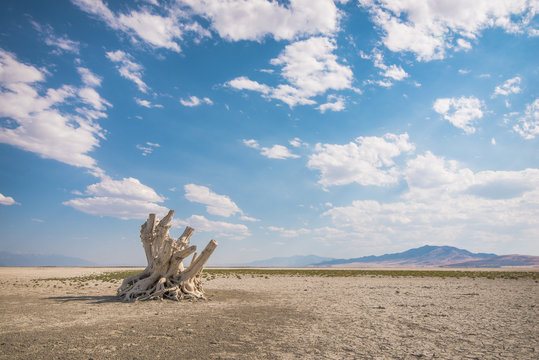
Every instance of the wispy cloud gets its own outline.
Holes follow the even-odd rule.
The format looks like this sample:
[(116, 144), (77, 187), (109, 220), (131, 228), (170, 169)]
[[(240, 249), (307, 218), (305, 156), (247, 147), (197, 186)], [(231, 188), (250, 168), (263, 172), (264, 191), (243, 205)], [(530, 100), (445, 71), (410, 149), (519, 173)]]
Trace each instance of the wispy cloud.
[(136, 148), (142, 151), (142, 156), (146, 156), (152, 153), (155, 149), (156, 148), (160, 147), (160, 145), (156, 143), (147, 142), (143, 145), (138, 144), (137, 143)]
[(274, 145), (271, 147), (261, 147), (257, 141), (253, 139), (247, 140), (242, 140), (245, 145), (251, 148), (259, 150), (262, 155), (268, 158), (273, 159), (282, 159), (295, 158), (299, 158), (300, 156), (291, 152), (288, 148), (282, 145)]
[(73, 53), (78, 55), (80, 51), (80, 42), (71, 40), (65, 35), (60, 36), (55, 34), (54, 29), (49, 25), (41, 25), (35, 21), (31, 20), (33, 27), (40, 33), (44, 40), (45, 44), (55, 48), (55, 52), (59, 54), (66, 52)]
[(207, 187), (194, 184), (188, 184), (184, 186), (185, 194), (185, 198), (190, 201), (200, 203), (206, 205), (206, 210), (209, 214), (227, 217), (237, 214), (243, 214), (242, 210), (226, 195), (219, 195), (212, 191)]
[(179, 100), (182, 105), (188, 107), (195, 107), (203, 104), (212, 105), (213, 105), (213, 103), (211, 99), (207, 97), (205, 97), (201, 99), (196, 96), (190, 96), (189, 98), (185, 99), (183, 99), (183, 98)]
[(149, 101), (144, 99), (135, 98), (135, 102), (139, 105), (148, 108), (163, 108), (163, 105), (159, 104), (153, 104)]
[(135, 83), (140, 91), (144, 93), (148, 92), (149, 88), (146, 84), (142, 79), (143, 66), (137, 63), (132, 60), (132, 56), (120, 50), (112, 52), (107, 52), (106, 55), (108, 59), (117, 64), (117, 69), (121, 76)]

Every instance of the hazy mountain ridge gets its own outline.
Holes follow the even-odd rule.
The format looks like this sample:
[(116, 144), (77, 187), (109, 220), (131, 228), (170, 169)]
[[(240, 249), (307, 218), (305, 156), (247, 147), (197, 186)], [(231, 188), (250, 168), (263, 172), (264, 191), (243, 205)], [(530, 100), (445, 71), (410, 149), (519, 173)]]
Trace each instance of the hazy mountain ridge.
[(326, 258), (320, 262), (315, 259), (324, 259), (315, 255), (303, 256), (282, 257), (256, 261), (242, 265), (252, 267), (469, 267), (473, 268), (488, 267), (519, 266), (539, 267), (539, 256), (513, 255), (500, 255), (489, 253), (476, 253), (450, 246), (435, 246), (427, 245), (398, 253), (394, 253), (377, 256), (372, 255), (363, 257), (346, 259)]
[(35, 254), (18, 254), (5, 251), (0, 251), (0, 266), (96, 266), (96, 264), (80, 258), (54, 254), (47, 255)]
[(440, 266), (493, 257), (497, 256), (496, 254), (486, 253), (473, 253), (469, 251), (449, 246), (436, 246), (426, 245), (421, 247), (408, 250), (403, 252), (397, 253), (386, 254), (378, 256), (368, 256), (356, 258), (344, 259), (336, 259), (312, 265), (321, 266), (378, 266), (399, 267), (412, 266), (417, 267)]
[(497, 256), (484, 259), (468, 261), (460, 263), (453, 264), (442, 266), (445, 267), (460, 267), (464, 268), (468, 267), (475, 268), (480, 268), (484, 267), (486, 268), (509, 267), (539, 267), (539, 256), (513, 255), (503, 255), (501, 256)]

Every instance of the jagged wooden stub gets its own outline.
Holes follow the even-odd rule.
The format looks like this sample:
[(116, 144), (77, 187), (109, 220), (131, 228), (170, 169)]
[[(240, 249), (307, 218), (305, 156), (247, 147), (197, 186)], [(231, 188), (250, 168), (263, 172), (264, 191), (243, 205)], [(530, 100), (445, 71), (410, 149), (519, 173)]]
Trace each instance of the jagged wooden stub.
[[(195, 230), (188, 226), (180, 237), (176, 240), (170, 238), (169, 233), (170, 226), (175, 210), (171, 210), (160, 222), (155, 214), (150, 214), (147, 220), (141, 227), (140, 236), (147, 260), (148, 266), (140, 273), (124, 279), (117, 292), (120, 298), (127, 301), (158, 299), (166, 298), (176, 300), (189, 298), (204, 299), (204, 293), (201, 282), (201, 271), (218, 244), (215, 240), (211, 240), (200, 255), (196, 255), (196, 246), (189, 246), (189, 241)], [(192, 254), (194, 254), (189, 267), (184, 267), (183, 260)]]

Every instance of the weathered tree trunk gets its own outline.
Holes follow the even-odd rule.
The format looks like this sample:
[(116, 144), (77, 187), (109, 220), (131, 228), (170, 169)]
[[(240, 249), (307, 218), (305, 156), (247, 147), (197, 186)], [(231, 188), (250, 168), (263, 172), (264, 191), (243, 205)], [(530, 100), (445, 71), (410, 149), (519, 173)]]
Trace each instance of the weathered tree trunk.
[[(125, 301), (145, 300), (166, 298), (176, 300), (187, 298), (205, 299), (201, 283), (201, 273), (206, 262), (218, 245), (215, 240), (211, 240), (199, 256), (195, 252), (197, 246), (189, 246), (190, 238), (195, 230), (188, 226), (183, 233), (176, 241), (169, 237), (170, 224), (174, 214), (174, 210), (170, 210), (168, 214), (160, 221), (155, 214), (150, 214), (147, 220), (141, 227), (140, 236), (145, 252), (148, 264), (143, 272), (124, 279), (117, 292), (119, 297)], [(183, 264), (183, 260), (194, 253), (193, 257), (189, 266), (185, 268)]]

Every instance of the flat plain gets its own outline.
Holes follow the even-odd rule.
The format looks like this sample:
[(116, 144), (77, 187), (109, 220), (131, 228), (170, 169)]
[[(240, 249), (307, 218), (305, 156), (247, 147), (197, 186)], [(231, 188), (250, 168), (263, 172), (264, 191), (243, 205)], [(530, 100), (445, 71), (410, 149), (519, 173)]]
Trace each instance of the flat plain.
[[(455, 277), (453, 271), (443, 275), (429, 276), (428, 270), (411, 276), (371, 272), (344, 274), (292, 271), (244, 270), (208, 270), (203, 282), (209, 301), (156, 301), (125, 303), (116, 298), (118, 268), (0, 268), (0, 359), (434, 359), (539, 359), (539, 287), (537, 271), (515, 278), (480, 276)], [(105, 277), (106, 272), (117, 276)]]

